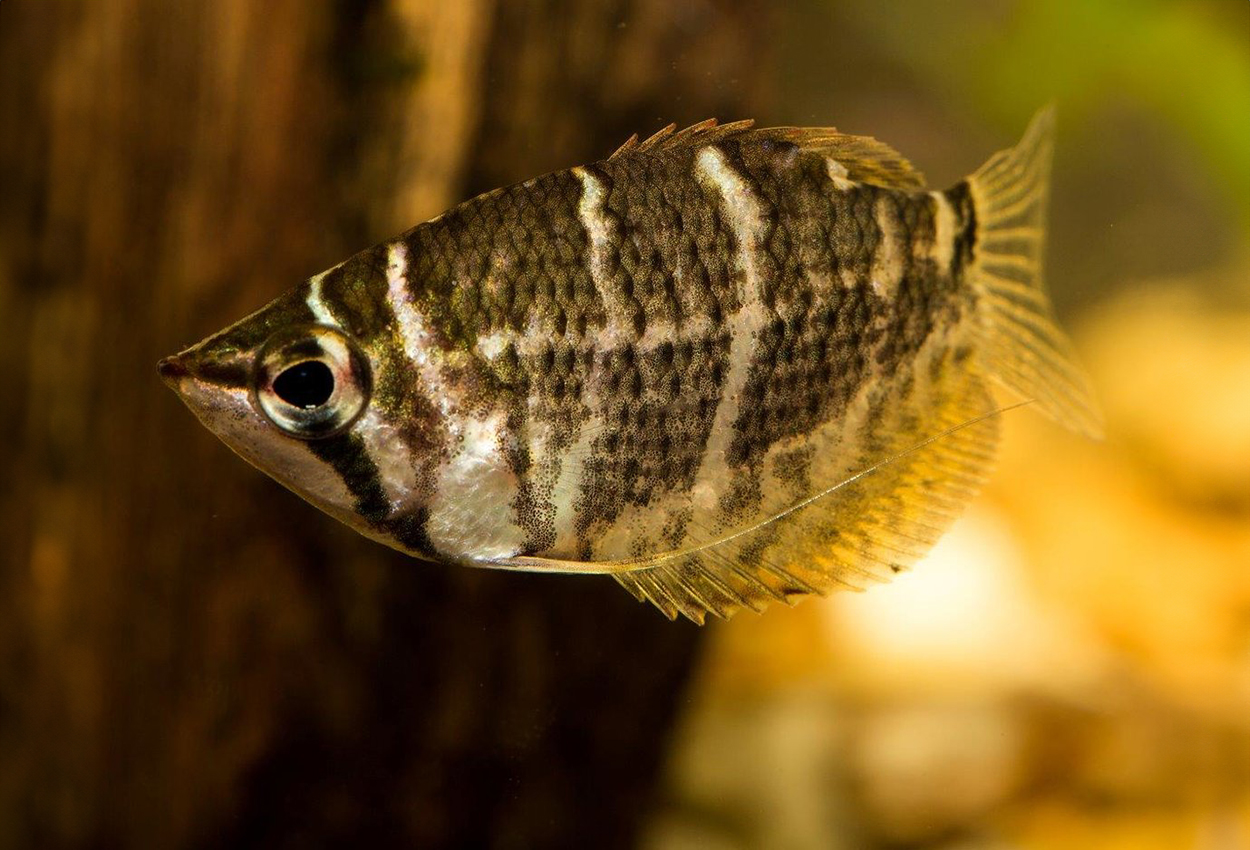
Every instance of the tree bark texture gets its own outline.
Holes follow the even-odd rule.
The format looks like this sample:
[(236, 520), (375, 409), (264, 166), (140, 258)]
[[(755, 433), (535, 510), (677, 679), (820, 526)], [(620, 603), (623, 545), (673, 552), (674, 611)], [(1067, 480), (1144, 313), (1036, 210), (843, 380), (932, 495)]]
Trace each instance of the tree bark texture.
[(743, 118), (762, 98), (766, 21), (758, 0), (576, 2), (572, 0), (217, 0), (211, 3), (128, 0), (9, 2), (0, 9), (0, 457), (0, 552), (0, 847), (630, 846), (638, 831), (698, 644), (698, 630), (638, 604), (609, 580), (523, 576), (447, 569), (414, 562), (351, 534), (242, 463), (195, 422), (155, 377), (155, 360), (246, 314), (293, 283), (480, 190), (607, 154), (630, 133), (712, 116)]

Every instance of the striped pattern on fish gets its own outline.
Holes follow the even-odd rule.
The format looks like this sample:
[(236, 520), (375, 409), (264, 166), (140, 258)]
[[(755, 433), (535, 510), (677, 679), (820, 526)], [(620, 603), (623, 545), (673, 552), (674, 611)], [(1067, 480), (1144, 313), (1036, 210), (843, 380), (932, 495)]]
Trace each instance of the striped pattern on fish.
[(929, 191), (905, 159), (875, 140), (819, 130), (704, 124), (626, 144), (610, 158), (478, 196), (307, 281), (250, 317), (161, 364), (162, 372), (204, 423), (242, 456), (318, 506), (367, 535), (426, 560), (511, 569), (609, 573), (640, 598), (696, 620), (886, 576), (909, 565), (933, 543), (987, 473), (995, 436), (993, 384), (1004, 384), (1074, 429), (1096, 433), (1097, 415), (1066, 341), (1051, 319), (1040, 276), (1051, 117), (1043, 112), (1018, 146), (946, 192)]

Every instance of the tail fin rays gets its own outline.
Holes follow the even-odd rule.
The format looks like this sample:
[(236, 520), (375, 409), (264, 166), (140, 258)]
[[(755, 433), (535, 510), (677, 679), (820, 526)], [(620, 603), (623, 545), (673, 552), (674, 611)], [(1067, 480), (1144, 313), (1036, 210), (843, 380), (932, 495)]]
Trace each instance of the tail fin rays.
[(970, 279), (980, 296), (981, 308), (980, 346), (990, 374), (1014, 391), (1037, 402), (1043, 412), (1069, 429), (1095, 438), (1102, 435), (1102, 421), (1087, 380), (1077, 363), (1071, 343), (1056, 324), (1043, 285), (1043, 258), (1054, 119), (1053, 106), (1039, 111), (1017, 147), (996, 154), (967, 180), (977, 220), (977, 235)]

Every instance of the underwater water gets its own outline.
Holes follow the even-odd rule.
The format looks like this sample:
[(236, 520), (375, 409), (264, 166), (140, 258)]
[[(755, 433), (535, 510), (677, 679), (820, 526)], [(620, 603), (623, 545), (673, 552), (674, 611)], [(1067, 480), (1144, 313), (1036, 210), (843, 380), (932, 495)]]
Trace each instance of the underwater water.
[[(1232, 0), (882, 4), (865, 0), (613, 0), (532, 4), (493, 0), (171, 4), (140, 0), (89, 9), (56, 0), (0, 9), (0, 383), (3, 388), (0, 593), (0, 846), (350, 846), (744, 848), (1242, 848), (1250, 842), (1250, 5)], [(313, 273), (479, 192), (608, 155), (630, 135), (715, 117), (870, 134), (903, 152), (936, 188), (949, 186), (1018, 138), (1031, 115), (1049, 101), (1059, 110), (1045, 275), (1058, 313), (1090, 375), (1107, 421), (1103, 442), (1073, 436), (1026, 407), (1005, 413), (998, 463), (981, 495), (917, 568), (884, 585), (694, 627), (639, 604), (607, 578), (517, 575), (422, 564), (353, 534), (234, 457), (160, 385), (155, 361), (246, 314)]]

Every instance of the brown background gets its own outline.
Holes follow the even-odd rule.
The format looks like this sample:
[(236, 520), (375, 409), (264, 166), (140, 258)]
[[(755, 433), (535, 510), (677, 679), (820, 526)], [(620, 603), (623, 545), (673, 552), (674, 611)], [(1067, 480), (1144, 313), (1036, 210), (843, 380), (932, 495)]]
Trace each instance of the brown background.
[[(496, 4), (488, 2), (129, 2), (6, 4), (0, 12), (0, 160), (3, 164), (3, 433), (5, 561), (0, 598), (0, 846), (276, 846), (408, 843), (532, 847), (598, 831), (605, 845), (627, 846), (638, 826), (699, 632), (666, 622), (605, 580), (558, 581), (433, 569), (353, 538), (223, 451), (154, 379), (154, 360), (237, 318), (298, 280), (477, 191), (608, 153), (632, 131), (739, 109), (749, 85), (722, 89), (701, 72), (764, 54), (752, 3), (727, 3), (686, 11), (666, 2)], [(668, 55), (679, 44), (688, 70), (674, 77)]]

